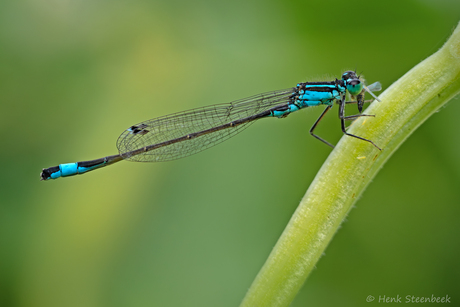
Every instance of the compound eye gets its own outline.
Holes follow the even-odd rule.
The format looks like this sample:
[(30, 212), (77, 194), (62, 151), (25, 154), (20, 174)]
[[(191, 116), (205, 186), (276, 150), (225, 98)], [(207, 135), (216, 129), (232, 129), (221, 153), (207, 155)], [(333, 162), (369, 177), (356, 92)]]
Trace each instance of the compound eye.
[(362, 82), (358, 79), (350, 79), (352, 80), (347, 80), (347, 89), (350, 94), (354, 96), (355, 96), (362, 92), (363, 86)]

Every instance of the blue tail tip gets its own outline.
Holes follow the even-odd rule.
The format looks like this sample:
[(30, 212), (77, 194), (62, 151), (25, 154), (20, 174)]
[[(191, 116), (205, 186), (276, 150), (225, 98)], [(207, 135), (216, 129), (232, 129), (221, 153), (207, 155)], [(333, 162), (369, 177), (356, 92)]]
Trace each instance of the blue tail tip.
[(50, 179), (51, 179), (51, 175), (56, 172), (59, 171), (59, 167), (57, 166), (53, 167), (47, 168), (46, 169), (42, 169), (42, 172), (40, 174), (40, 180), (43, 181)]

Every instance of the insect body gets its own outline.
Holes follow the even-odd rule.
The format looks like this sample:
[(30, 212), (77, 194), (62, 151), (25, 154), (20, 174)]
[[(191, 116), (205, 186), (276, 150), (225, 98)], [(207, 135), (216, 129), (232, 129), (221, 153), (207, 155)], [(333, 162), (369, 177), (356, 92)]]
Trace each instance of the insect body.
[[(117, 144), (119, 154), (94, 160), (63, 164), (48, 168), (43, 170), (40, 176), (41, 180), (54, 179), (83, 173), (124, 160), (147, 162), (167, 161), (182, 158), (197, 153), (222, 142), (235, 135), (259, 119), (272, 117), (283, 118), (303, 108), (324, 105), (326, 108), (310, 130), (311, 135), (332, 147), (334, 146), (314, 133), (315, 128), (326, 113), (331, 109), (335, 102), (339, 104), (339, 114), (343, 133), (347, 135), (370, 143), (380, 150), (372, 141), (346, 132), (345, 125), (345, 120), (350, 120), (362, 116), (374, 116), (363, 114), (345, 116), (345, 105), (349, 103), (357, 103), (360, 114), (364, 103), (364, 95), (366, 91), (375, 97), (369, 89), (378, 90), (382, 89), (379, 82), (375, 83), (367, 88), (362, 80), (352, 71), (346, 71), (341, 78), (328, 82), (310, 82), (300, 83), (295, 87), (283, 90), (264, 93), (224, 104), (219, 104), (207, 106), (152, 119), (130, 127), (123, 132), (118, 139)], [(347, 92), (357, 101), (345, 102)]]

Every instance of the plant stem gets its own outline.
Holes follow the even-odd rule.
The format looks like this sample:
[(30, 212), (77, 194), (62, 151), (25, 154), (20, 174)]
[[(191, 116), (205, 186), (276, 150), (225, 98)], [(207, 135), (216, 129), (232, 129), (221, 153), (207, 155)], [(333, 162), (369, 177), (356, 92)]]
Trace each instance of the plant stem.
[(391, 86), (379, 97), (382, 102), (375, 102), (366, 110), (365, 114), (375, 114), (375, 117), (362, 117), (355, 121), (348, 132), (374, 141), (383, 150), (380, 151), (368, 143), (345, 135), (328, 158), (312, 183), (283, 233), (250, 288), (240, 307), (253, 306), (289, 306), (319, 259), (343, 220), (361, 194), (386, 161), (409, 136), (429, 117), (460, 92), (460, 23), (449, 39), (440, 50), (412, 69)]

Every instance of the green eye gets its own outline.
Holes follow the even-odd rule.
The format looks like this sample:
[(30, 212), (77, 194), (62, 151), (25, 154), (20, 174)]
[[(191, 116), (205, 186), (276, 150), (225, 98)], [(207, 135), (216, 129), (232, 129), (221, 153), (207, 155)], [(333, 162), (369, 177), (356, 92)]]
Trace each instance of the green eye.
[(358, 79), (350, 79), (346, 81), (346, 86), (349, 93), (354, 96), (360, 94), (363, 89), (363, 83)]

